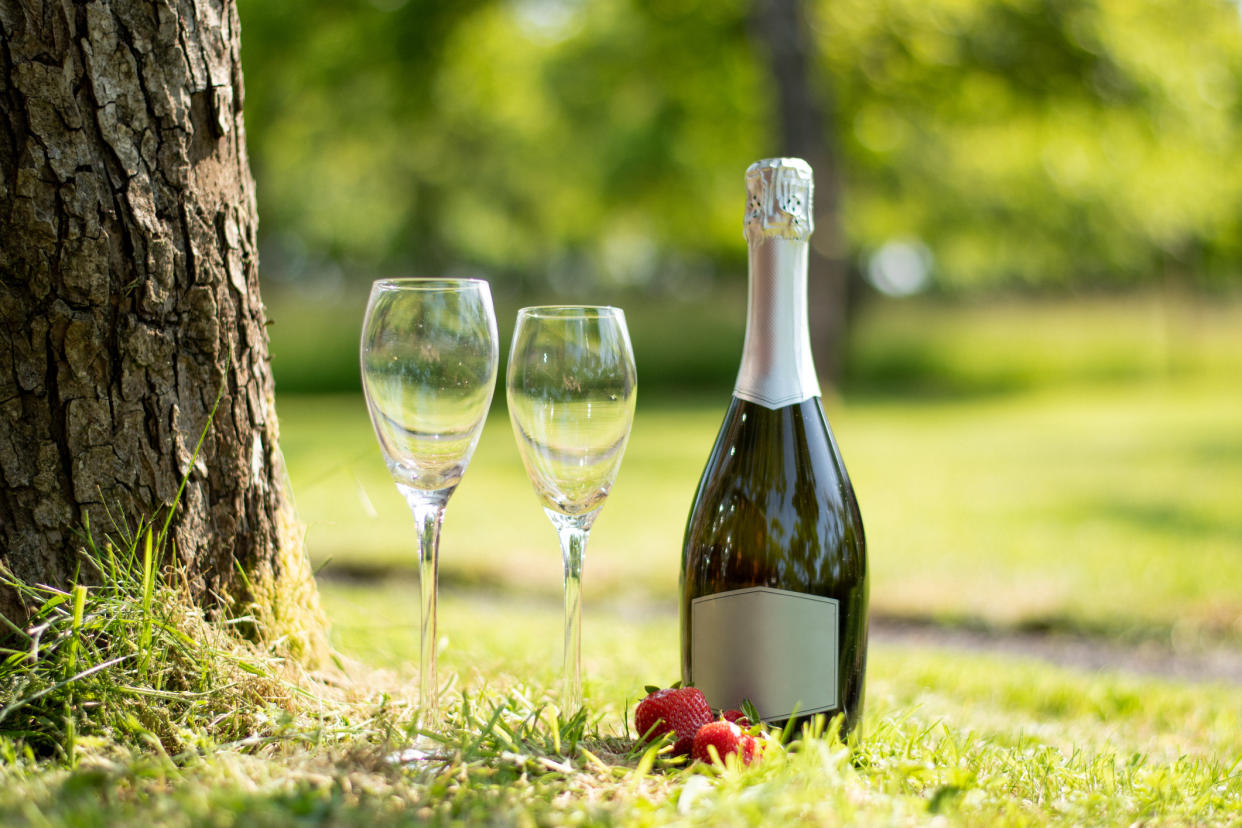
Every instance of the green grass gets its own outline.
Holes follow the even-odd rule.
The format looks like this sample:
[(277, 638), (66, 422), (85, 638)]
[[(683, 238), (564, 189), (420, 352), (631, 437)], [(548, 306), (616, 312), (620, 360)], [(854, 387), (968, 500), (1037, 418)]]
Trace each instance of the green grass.
[[(1237, 509), (1242, 471), (1242, 389), (1191, 380), (1166, 380), (1109, 388), (1073, 388), (951, 400), (830, 400), (829, 413), (858, 492), (869, 541), (873, 608), (884, 613), (1017, 625), (1062, 626), (1137, 637), (1242, 639), (1242, 518)], [(639, 596), (671, 604), (674, 599), (685, 518), (728, 391), (717, 404), (645, 405), (641, 393), (633, 435), (616, 485), (591, 536), (584, 577), (587, 596)], [(282, 438), (313, 557), (327, 572), (353, 567), (413, 570), (415, 555), (411, 518), (388, 478), (360, 399), (352, 397), (288, 397), (281, 400)], [(556, 594), (561, 578), (557, 540), (526, 479), (506, 420), (500, 414), (489, 420), (474, 461), (448, 508), (441, 550), (441, 573), (447, 583), (497, 584), (534, 593)]]
[[(826, 405), (863, 506), (873, 570), (873, 607), (885, 613), (988, 623), (1079, 628), (1133, 637), (1161, 637), (1191, 646), (1202, 637), (1242, 640), (1242, 537), (1236, 502), (1242, 489), (1242, 306), (1237, 301), (1171, 301), (1154, 294), (1131, 297), (965, 304), (879, 303), (865, 311), (854, 334), (846, 392)], [(668, 602), (674, 595), (684, 520), (732, 385), (704, 368), (738, 345), (741, 329), (727, 320), (741, 298), (726, 291), (691, 314), (674, 303), (637, 302), (630, 313), (639, 360), (640, 392), (633, 436), (615, 488), (592, 535), (584, 577), (587, 594), (640, 594)], [(279, 402), (285, 450), (315, 563), (345, 569), (410, 569), (414, 560), (412, 524), (384, 469), (360, 399), (352, 395), (282, 395)], [(449, 506), (441, 550), (444, 579), (551, 594), (560, 588), (556, 540), (524, 475), (504, 413), (502, 387), (472, 465)], [(717, 383), (710, 393), (672, 395), (680, 361)], [(275, 344), (278, 382), (287, 365)]]
[(553, 707), (557, 602), (527, 601), (482, 593), (446, 593), (443, 607), (447, 713), (443, 760), (399, 766), (384, 759), (399, 747), (408, 717), (413, 614), (407, 583), (375, 589), (331, 585), (324, 591), (329, 611), (337, 620), (339, 646), (380, 666), (353, 665), (351, 679), (370, 698), (252, 743), (199, 744), (178, 756), (155, 752), (85, 756), (76, 769), (30, 761), (0, 743), (0, 825), (379, 825), (394, 824), (599, 825), (921, 825), (1242, 824), (1242, 720), (1235, 689), (1081, 672), (1019, 659), (882, 646), (872, 649), (864, 740), (854, 754), (825, 738), (769, 753), (758, 766), (720, 771), (647, 763), (628, 737), (624, 719), (644, 683), (667, 676), (677, 641), (668, 615), (626, 616), (621, 603), (587, 606), (587, 721), (556, 724)]
[[(151, 579), (137, 534), (126, 547), (130, 564), (109, 588), (60, 592), (25, 584), (43, 605), (39, 646), (10, 638), (0, 673), (0, 710), (25, 699), (0, 725), (0, 826), (499, 824), (503, 825), (1242, 825), (1242, 712), (1236, 687), (1071, 669), (1022, 657), (878, 642), (871, 647), (863, 741), (853, 754), (829, 738), (771, 751), (762, 765), (718, 771), (675, 766), (635, 749), (626, 720), (644, 684), (667, 684), (678, 675), (675, 592), (684, 517), (730, 390), (728, 378), (711, 397), (683, 398), (643, 385), (630, 449), (587, 551), (583, 641), (588, 717), (567, 723), (555, 717), (561, 634), (560, 571), (555, 537), (526, 480), (501, 406), (488, 423), (475, 460), (450, 504), (443, 540), (439, 655), (446, 713), (442, 760), (405, 766), (385, 760), (411, 738), (416, 700), (417, 596), (411, 519), (388, 478), (356, 395), (281, 396), (282, 440), (313, 557), (326, 571), (379, 574), (378, 582), (321, 581), (342, 669), (307, 676), (264, 641), (254, 619), (210, 621), (185, 606), (174, 580)], [(1192, 648), (1205, 641), (1242, 646), (1242, 521), (1236, 508), (1242, 477), (1242, 316), (1236, 306), (1152, 315), (1136, 300), (1118, 305), (1012, 305), (987, 309), (898, 304), (875, 309), (858, 332), (853, 384), (827, 407), (858, 490), (868, 531), (874, 609), (890, 615), (1095, 632)], [(690, 353), (702, 331), (678, 329), (676, 308), (663, 310), (665, 345), (680, 336)]]
[(96, 757), (131, 748), (153, 749), (163, 754), (185, 750), (208, 735), (217, 740), (244, 739), (263, 729), (273, 714), (288, 718), (299, 690), (288, 679), (299, 672), (284, 647), (261, 647), (240, 636), (239, 629), (254, 631), (260, 622), (255, 616), (238, 616), (223, 622), (209, 620), (205, 609), (187, 601), (181, 573), (162, 570), (168, 556), (164, 533), (145, 520), (134, 527), (119, 527), (108, 543), (87, 540), (79, 564), (92, 585), (73, 583), (66, 590), (21, 581), (0, 565), (0, 586), (13, 590), (33, 612), (22, 628), (0, 615), (0, 755), (14, 762), (18, 754), (75, 766), (82, 755)]
[(858, 393), (882, 393), (907, 398), (913, 395), (954, 396), (1007, 393), (1061, 387), (1107, 386), (1164, 379), (1204, 379), (1224, 383), (1233, 381), (1242, 365), (1242, 303), (1237, 296), (1191, 298), (1172, 294), (1140, 294), (1117, 296), (993, 298), (959, 302), (919, 300), (877, 302), (864, 309), (853, 330), (846, 361), (845, 388)]
[[(769, 808), (799, 822), (841, 822), (920, 821), (938, 792), (956, 788), (951, 809), (965, 824), (1012, 820), (1017, 824), (1131, 822), (1141, 819), (1206, 823), (1230, 814), (1242, 821), (1242, 714), (1235, 689), (1060, 669), (1039, 661), (880, 645), (872, 650), (860, 772), (838, 764), (808, 781), (806, 764), (789, 767), (753, 782), (769, 789), (721, 796), (702, 818), (734, 824), (765, 824), (762, 814)], [(556, 602), (476, 592), (448, 593), (442, 605), (441, 658), (458, 691), (503, 688), (513, 675), (550, 693), (559, 664), (560, 609)], [(623, 732), (625, 717), (646, 684), (669, 682), (677, 671), (676, 615), (603, 597), (586, 605), (583, 635), (587, 698), (608, 732)], [(417, 649), (417, 617), (409, 599), (411, 584), (394, 583), (377, 589), (334, 584), (324, 594), (340, 646), (406, 676)], [(644, 811), (640, 803), (618, 803), (626, 821)], [(727, 818), (728, 808), (740, 806), (741, 814)], [(663, 817), (673, 817), (673, 807), (663, 806)]]

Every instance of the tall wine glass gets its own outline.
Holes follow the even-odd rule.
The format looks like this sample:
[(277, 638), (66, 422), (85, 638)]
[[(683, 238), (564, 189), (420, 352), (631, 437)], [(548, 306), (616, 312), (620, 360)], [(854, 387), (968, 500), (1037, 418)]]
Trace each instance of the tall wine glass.
[(363, 326), (360, 353), (364, 394), (379, 444), (395, 483), (414, 515), (418, 536), (421, 603), (420, 698), (423, 726), (437, 727), (439, 719), (436, 668), (436, 609), (439, 536), (446, 504), (460, 481), (477, 444), (494, 391), (498, 360), (497, 329), (489, 285), (484, 281), (472, 279), (390, 279), (373, 283)]
[(507, 403), (522, 461), (538, 495), (559, 536), (564, 566), (565, 612), (562, 712), (568, 717), (582, 707), (580, 659), (580, 584), (583, 556), (589, 532), (616, 477), (632, 424), (637, 383), (633, 354), (623, 312), (619, 308), (579, 306), (526, 307), (519, 312), (507, 366)]

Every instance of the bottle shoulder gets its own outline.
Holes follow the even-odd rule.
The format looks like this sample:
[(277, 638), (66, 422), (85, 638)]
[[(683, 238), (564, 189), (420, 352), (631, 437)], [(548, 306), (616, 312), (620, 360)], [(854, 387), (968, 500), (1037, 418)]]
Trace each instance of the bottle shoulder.
[(683, 571), (715, 585), (800, 585), (807, 591), (821, 591), (826, 585), (861, 580), (866, 573), (864, 533), (855, 494), (817, 397), (775, 410), (734, 398), (705, 469), (687, 525), (683, 558)]
[(800, 487), (812, 486), (853, 490), (844, 463), (818, 397), (775, 409), (734, 397), (727, 412), (706, 465), (702, 482), (725, 486), (757, 489), (755, 493), (793, 494)]

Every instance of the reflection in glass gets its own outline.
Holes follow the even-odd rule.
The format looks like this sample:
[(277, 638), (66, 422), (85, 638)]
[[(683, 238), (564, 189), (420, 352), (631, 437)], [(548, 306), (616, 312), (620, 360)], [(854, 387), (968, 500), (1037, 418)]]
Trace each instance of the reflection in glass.
[(636, 375), (632, 350), (622, 310), (608, 307), (550, 306), (520, 310), (509, 357), (506, 384), (509, 413), (522, 460), (538, 496), (560, 537), (563, 558), (566, 608), (564, 673), (562, 689), (563, 713), (569, 717), (581, 707), (580, 650), (580, 581), (583, 553), (591, 527), (617, 475), (632, 423), (636, 397)]
[(364, 396), (381, 449), (395, 482), (413, 512), (418, 534), (421, 597), (420, 682), (423, 727), (438, 725), (438, 685), (436, 679), (436, 591), (439, 534), (447, 501), (458, 485), (476, 447), (493, 394), (498, 363), (497, 331), (490, 290), (486, 281), (464, 279), (394, 279), (374, 282), (364, 320), (360, 353)]

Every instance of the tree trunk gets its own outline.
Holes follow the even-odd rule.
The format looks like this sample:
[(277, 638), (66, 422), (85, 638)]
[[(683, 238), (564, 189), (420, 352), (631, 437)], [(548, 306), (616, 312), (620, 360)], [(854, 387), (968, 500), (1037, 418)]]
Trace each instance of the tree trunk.
[(812, 236), (808, 270), (808, 308), (814, 361), (821, 378), (834, 385), (840, 380), (849, 306), (850, 271), (841, 210), (842, 183), (838, 153), (830, 126), (835, 116), (831, 95), (814, 82), (813, 47), (800, 0), (755, 0), (751, 14), (768, 62), (780, 128), (777, 137), (779, 154), (804, 158), (812, 167), (815, 175), (814, 212), (815, 229)]
[[(0, 481), (0, 561), (22, 580), (64, 585), (78, 568), (84, 516), (97, 540), (173, 502), (182, 478), (189, 476), (173, 522), (173, 548), (197, 598), (205, 603), (247, 601), (316, 637), (317, 599), (304, 554), (280, 454), (264, 315), (258, 288), (255, 193), (245, 149), (238, 17), (233, 0), (0, 0)], [(18, 613), (11, 596), (0, 596), (0, 612)], [(203, 450), (192, 463), (194, 446), (206, 426)], [(222, 395), (212, 423), (207, 420), (218, 393)]]

